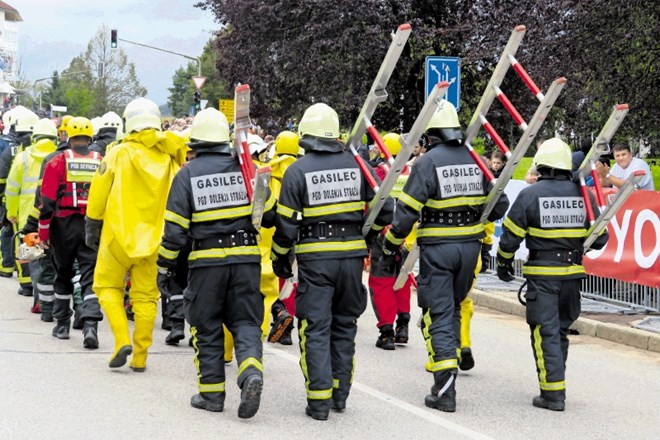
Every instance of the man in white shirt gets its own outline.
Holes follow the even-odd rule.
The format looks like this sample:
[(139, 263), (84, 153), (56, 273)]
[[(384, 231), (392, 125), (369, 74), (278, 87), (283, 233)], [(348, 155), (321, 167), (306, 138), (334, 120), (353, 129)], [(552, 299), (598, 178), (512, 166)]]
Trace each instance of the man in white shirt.
[(607, 165), (597, 162), (596, 164), (603, 186), (613, 186), (618, 188), (622, 186), (627, 179), (633, 172), (641, 170), (645, 172), (645, 176), (640, 180), (639, 189), (644, 190), (654, 190), (654, 184), (649, 166), (644, 160), (632, 156), (630, 148), (627, 144), (616, 144), (612, 149), (616, 163), (611, 169)]

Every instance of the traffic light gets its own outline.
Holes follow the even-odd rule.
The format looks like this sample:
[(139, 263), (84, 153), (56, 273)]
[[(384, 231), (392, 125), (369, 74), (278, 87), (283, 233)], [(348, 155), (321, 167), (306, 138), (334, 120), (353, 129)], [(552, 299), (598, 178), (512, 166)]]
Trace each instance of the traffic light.
[(118, 38), (118, 34), (116, 29), (112, 29), (111, 32), (111, 48), (117, 48)]
[(199, 91), (195, 91), (194, 94), (194, 101), (196, 105), (199, 105), (201, 100), (201, 92)]

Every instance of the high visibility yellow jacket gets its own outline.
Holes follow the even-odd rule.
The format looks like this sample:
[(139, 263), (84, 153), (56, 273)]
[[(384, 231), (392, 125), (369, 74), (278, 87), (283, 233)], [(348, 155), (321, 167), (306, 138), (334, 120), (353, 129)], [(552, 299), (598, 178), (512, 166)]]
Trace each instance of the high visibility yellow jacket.
[(184, 162), (186, 147), (181, 138), (169, 132), (163, 132), (150, 129), (127, 135), (121, 143), (108, 151), (92, 181), (86, 215), (91, 219), (104, 221), (101, 241), (108, 233), (110, 238), (119, 244), (129, 258), (147, 258), (157, 253), (164, 227), (164, 213), (169, 190), (174, 176)]
[(273, 195), (278, 199), (281, 191), (281, 184), (284, 173), (289, 166), (295, 162), (296, 158), (292, 156), (288, 155), (283, 155), (281, 156), (275, 156), (267, 165), (271, 167), (271, 175), (270, 188)]
[(57, 146), (51, 139), (41, 139), (17, 155), (10, 170), (5, 193), (6, 197), (7, 217), (17, 217), (19, 230), (25, 225), (28, 216), (34, 205), (35, 195), (36, 190), (40, 182), (40, 171), (45, 157), (56, 150)]

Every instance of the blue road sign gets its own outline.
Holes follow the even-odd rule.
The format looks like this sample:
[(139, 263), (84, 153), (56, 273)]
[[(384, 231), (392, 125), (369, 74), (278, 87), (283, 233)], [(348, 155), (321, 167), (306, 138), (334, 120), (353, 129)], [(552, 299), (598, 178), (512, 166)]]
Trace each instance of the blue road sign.
[(425, 68), (425, 99), (427, 99), (433, 88), (438, 82), (445, 81), (450, 83), (445, 99), (452, 103), (458, 111), (460, 107), (460, 58), (456, 57), (450, 57), (430, 56), (426, 57)]

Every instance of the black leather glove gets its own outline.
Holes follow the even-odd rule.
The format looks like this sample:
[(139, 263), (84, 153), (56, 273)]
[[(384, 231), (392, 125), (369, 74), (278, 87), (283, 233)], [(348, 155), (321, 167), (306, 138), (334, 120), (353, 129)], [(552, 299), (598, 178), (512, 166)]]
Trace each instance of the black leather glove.
[(103, 220), (95, 220), (85, 216), (86, 223), (85, 232), (85, 242), (88, 247), (95, 251), (98, 251), (100, 242), (100, 238), (103, 225)]
[(501, 261), (503, 260), (497, 259), (497, 275), (499, 279), (505, 282), (510, 282), (515, 279), (513, 275), (515, 273), (511, 262)]
[(285, 254), (280, 254), (272, 250), (271, 256), (273, 271), (276, 276), (283, 279), (287, 279), (292, 277), (293, 273), (291, 259), (292, 254), (291, 251)]
[(401, 260), (401, 246), (392, 243), (386, 239), (384, 235), (380, 235), (377, 239), (382, 251), (381, 262), (381, 266), (385, 272), (395, 274), (397, 262)]
[(368, 248), (372, 248), (376, 242), (377, 237), (379, 236), (380, 232), (372, 228), (373, 229), (370, 229), (365, 238), (365, 242), (366, 242)]
[(172, 284), (174, 276), (174, 272), (168, 269), (158, 268), (157, 283), (158, 288), (160, 293), (163, 298), (170, 298), (172, 295)]

